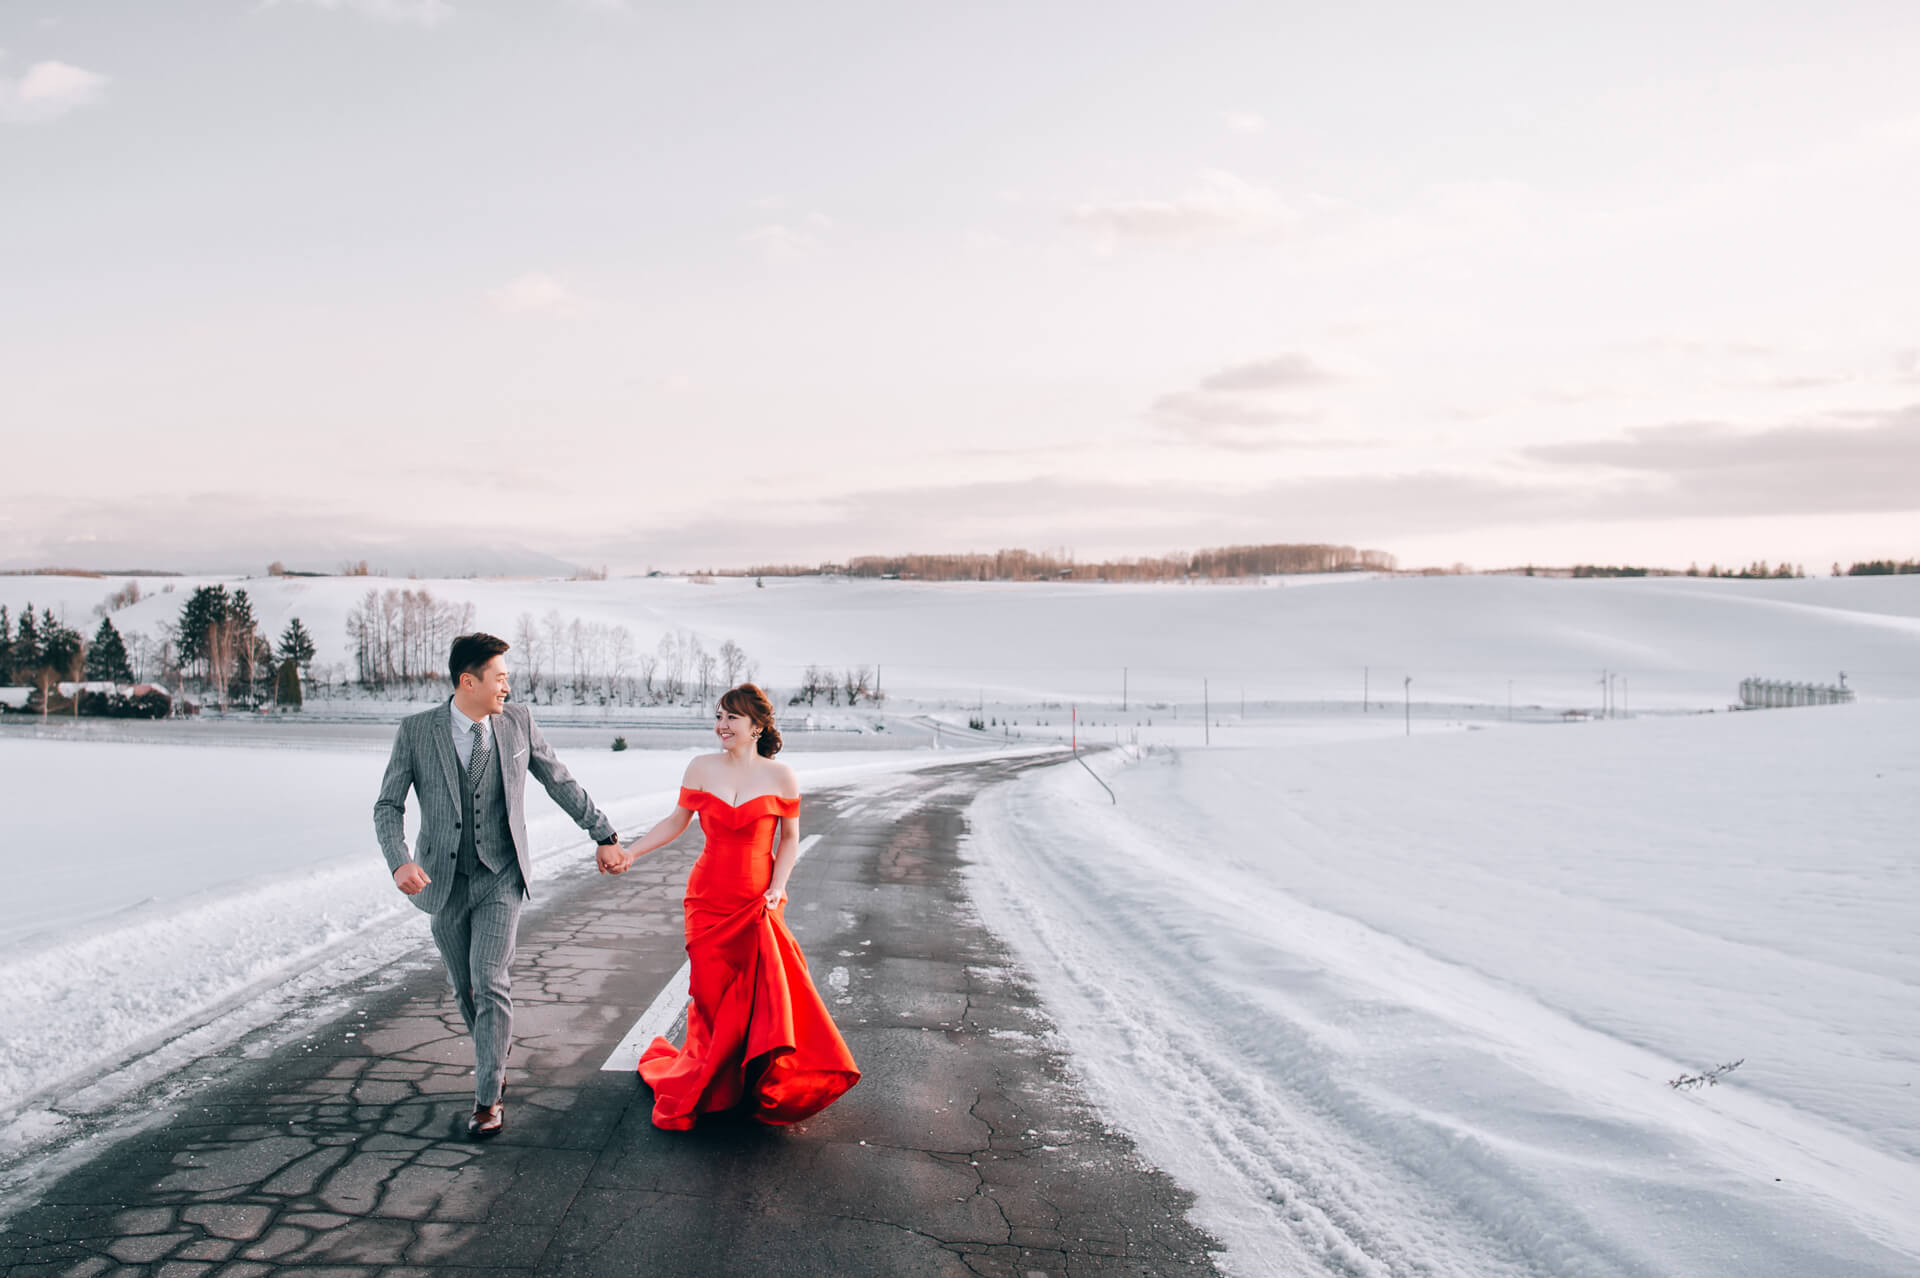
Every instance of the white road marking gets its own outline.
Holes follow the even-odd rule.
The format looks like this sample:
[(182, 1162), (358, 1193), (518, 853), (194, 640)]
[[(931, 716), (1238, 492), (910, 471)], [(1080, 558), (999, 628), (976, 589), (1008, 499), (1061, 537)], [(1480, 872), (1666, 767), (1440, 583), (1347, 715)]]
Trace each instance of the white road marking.
[[(642, 1053), (655, 1037), (664, 1036), (681, 1017), (689, 997), (690, 963), (683, 963), (667, 982), (602, 1065), (602, 1072), (614, 1071), (632, 1073), (636, 1071)], [(802, 857), (823, 837), (817, 833), (803, 837), (798, 849), (798, 857)]]

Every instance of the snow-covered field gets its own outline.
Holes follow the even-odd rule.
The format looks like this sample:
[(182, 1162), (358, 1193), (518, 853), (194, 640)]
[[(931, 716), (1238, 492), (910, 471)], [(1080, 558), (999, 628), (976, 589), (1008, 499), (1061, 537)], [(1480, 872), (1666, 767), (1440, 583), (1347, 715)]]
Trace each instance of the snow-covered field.
[[(265, 634), (275, 637), (297, 615), (318, 643), (320, 663), (347, 663), (345, 617), (369, 589), (429, 589), (436, 598), (472, 603), (477, 627), (512, 639), (522, 613), (627, 626), (639, 651), (651, 651), (665, 632), (689, 630), (711, 651), (730, 638), (744, 648), (772, 687), (791, 688), (804, 666), (877, 665), (884, 689), (897, 698), (1003, 702), (1073, 701), (1118, 712), (1124, 693), (1133, 720), (1143, 721), (1152, 702), (1198, 708), (1205, 684), (1216, 708), (1249, 700), (1357, 705), (1363, 694), (1398, 707), (1410, 675), (1414, 702), (1598, 708), (1603, 669), (1625, 678), (1615, 696), (1636, 709), (1725, 707), (1744, 676), (1829, 683), (1843, 670), (1864, 698), (1920, 696), (1920, 577), (1744, 581), (1677, 578), (1589, 580), (1507, 577), (1385, 578), (1354, 574), (1213, 585), (945, 584), (817, 579), (687, 579), (390, 581), (378, 578), (262, 578), (225, 583), (248, 591)], [(94, 607), (121, 583), (115, 579), (0, 577), (0, 604), (49, 606), (90, 636)], [(199, 579), (143, 581), (148, 597), (114, 615), (121, 630), (144, 632), (174, 617)]]
[[(329, 663), (346, 660), (343, 617), (368, 588), (417, 587), (475, 605), (477, 626), (510, 636), (522, 612), (626, 625), (643, 651), (669, 631), (740, 643), (778, 692), (807, 665), (881, 667), (892, 753), (794, 752), (808, 785), (930, 762), (933, 717), (958, 739), (972, 717), (1014, 746), (1066, 736), (1078, 707), (1082, 742), (1147, 746), (1144, 761), (1099, 756), (1120, 804), (1074, 766), (992, 792), (974, 808), (974, 885), (987, 921), (1017, 948), (1096, 1097), (1198, 1200), (1236, 1273), (1885, 1274), (1920, 1272), (1920, 871), (1920, 577), (1767, 581), (1348, 577), (1190, 586), (964, 585), (806, 580), (444, 581), (256, 579), (244, 583), (268, 634), (300, 615)], [(11, 888), (0, 928), (0, 1126), (22, 1142), (46, 1135), (44, 1099), (270, 983), (426, 943), (425, 921), (393, 892), (372, 844), (370, 808), (388, 737), (365, 722), (68, 725), (41, 738), (15, 717), (0, 734), (0, 870)], [(564, 756), (624, 830), (665, 804), (686, 751), (607, 751), (601, 710), (541, 707)], [(1742, 677), (1831, 683), (1844, 671), (1859, 705), (1729, 715)], [(83, 632), (113, 580), (0, 577), (0, 603), (50, 605)], [(532, 830), (546, 877), (588, 868), (583, 839), (542, 804)], [(175, 616), (193, 580), (115, 614), (124, 631)], [(1598, 710), (1603, 670), (1634, 719), (1560, 723), (1562, 712)], [(1745, 1058), (1720, 1086), (1677, 1092), (1667, 1079)], [(417, 706), (361, 707), (388, 719)]]
[[(1078, 769), (1054, 770), (992, 793), (974, 806), (973, 885), (987, 922), (1015, 945), (1103, 1109), (1140, 1139), (1145, 1154), (1199, 1194), (1199, 1219), (1225, 1241), (1233, 1273), (1854, 1275), (1920, 1272), (1920, 728), (1920, 702), (1898, 703), (1153, 753), (1137, 763), (1103, 759), (1118, 805)], [(1667, 1081), (1743, 1058), (1719, 1086), (1677, 1091)]]

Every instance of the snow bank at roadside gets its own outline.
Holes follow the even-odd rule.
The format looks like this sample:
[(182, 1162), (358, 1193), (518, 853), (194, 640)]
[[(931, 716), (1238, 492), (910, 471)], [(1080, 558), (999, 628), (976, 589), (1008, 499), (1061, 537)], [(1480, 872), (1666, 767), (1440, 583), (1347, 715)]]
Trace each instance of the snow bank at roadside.
[[(984, 916), (1028, 968), (1094, 1096), (1150, 1158), (1197, 1192), (1199, 1221), (1229, 1243), (1236, 1272), (1493, 1273), (1910, 1274), (1920, 1256), (1920, 1115), (1912, 1101), (1920, 1017), (1920, 886), (1907, 853), (1920, 811), (1920, 706), (1897, 704), (1155, 755), (1112, 776), (1118, 807), (1077, 769), (1061, 769), (995, 790), (974, 806), (971, 881)], [(1669, 1078), (1745, 1057), (1722, 1086), (1681, 1092)]]

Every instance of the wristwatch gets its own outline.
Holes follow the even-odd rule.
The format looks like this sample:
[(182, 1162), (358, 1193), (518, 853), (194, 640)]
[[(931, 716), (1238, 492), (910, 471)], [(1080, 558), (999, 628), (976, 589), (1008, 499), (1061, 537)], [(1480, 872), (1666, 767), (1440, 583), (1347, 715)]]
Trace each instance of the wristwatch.
[(603, 841), (598, 841), (596, 846), (601, 847), (617, 845), (620, 843), (619, 835), (615, 834)]

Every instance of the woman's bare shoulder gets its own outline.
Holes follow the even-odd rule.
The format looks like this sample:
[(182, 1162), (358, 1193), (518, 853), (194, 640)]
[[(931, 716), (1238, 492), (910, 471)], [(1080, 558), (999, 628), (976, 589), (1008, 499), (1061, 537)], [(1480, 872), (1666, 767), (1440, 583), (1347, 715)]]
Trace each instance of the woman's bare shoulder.
[(797, 773), (789, 764), (775, 760), (769, 760), (769, 764), (780, 795), (790, 798), (800, 798), (800, 785)]

